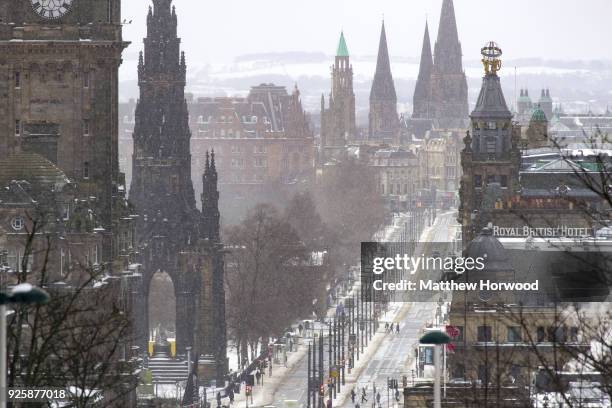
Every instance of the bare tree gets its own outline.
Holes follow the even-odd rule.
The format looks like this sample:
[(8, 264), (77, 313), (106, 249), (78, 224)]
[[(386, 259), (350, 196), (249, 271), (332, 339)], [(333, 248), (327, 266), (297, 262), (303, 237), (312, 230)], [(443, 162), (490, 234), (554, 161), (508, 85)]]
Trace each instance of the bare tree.
[(377, 191), (375, 175), (366, 164), (356, 159), (349, 159), (334, 166), (323, 177), (316, 194), (316, 202), (323, 220), (330, 230), (334, 232), (334, 237), (337, 249), (335, 253), (342, 263), (352, 264), (359, 257), (360, 243), (364, 241), (368, 241), (384, 222), (386, 212), (382, 198)]
[[(76, 265), (59, 281), (56, 273), (52, 273), (51, 256), (57, 236), (45, 229), (46, 217), (38, 213), (30, 217), (29, 229), (23, 239), (24, 254), (19, 270), (11, 272), (8, 283), (13, 284), (28, 282), (44, 288), (51, 294), (49, 304), (32, 306), (16, 306), (8, 322), (8, 387), (57, 387), (67, 391), (68, 407), (112, 407), (125, 406), (136, 386), (135, 367), (128, 350), (131, 328), (124, 301), (121, 297), (122, 284), (120, 280), (106, 275), (103, 269), (89, 265)], [(37, 258), (43, 259), (36, 271), (28, 264), (31, 254), (36, 251)]]
[(282, 336), (284, 330), (298, 318), (309, 314), (315, 292), (323, 280), (316, 269), (309, 264), (309, 253), (296, 232), (287, 221), (283, 220), (275, 209), (268, 205), (259, 205), (250, 211), (243, 223), (228, 230), (225, 235), (225, 241), (230, 250), (227, 259), (226, 281), (228, 298), (227, 319), (229, 332), (238, 348), (239, 357), (244, 362), (248, 355), (248, 348), (254, 353), (260, 343), (265, 346), (269, 338)]

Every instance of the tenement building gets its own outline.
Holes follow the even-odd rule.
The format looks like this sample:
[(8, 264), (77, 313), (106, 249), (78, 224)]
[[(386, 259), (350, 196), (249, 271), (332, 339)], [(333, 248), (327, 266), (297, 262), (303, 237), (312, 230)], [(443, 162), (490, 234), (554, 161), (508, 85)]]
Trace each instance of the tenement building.
[(186, 75), (186, 57), (180, 50), (180, 40), (177, 36), (177, 14), (170, 0), (154, 0), (147, 17), (147, 36), (144, 41), (144, 52), (139, 55), (138, 74), (140, 94), (135, 113), (133, 166), (130, 199), (135, 206), (139, 216), (137, 225), (139, 254), (143, 278), (135, 302), (134, 316), (137, 323), (138, 343), (145, 345), (149, 337), (148, 300), (150, 283), (154, 274), (160, 271), (166, 272), (173, 281), (176, 303), (176, 346), (178, 355), (185, 355), (187, 347), (192, 347), (198, 360), (198, 371), (203, 381), (214, 379), (220, 384), (227, 370), (223, 255), (220, 241), (217, 178), (214, 154), (207, 156), (202, 180), (201, 211), (197, 209), (191, 174), (190, 132), (187, 105), (184, 94)]
[(355, 111), (355, 95), (353, 89), (353, 71), (345, 38), (343, 33), (341, 33), (334, 64), (331, 68), (332, 74), (332, 84), (331, 91), (328, 97), (328, 105), (326, 105), (324, 94), (321, 99), (321, 134), (319, 162), (323, 164), (335, 160), (341, 160), (346, 153), (347, 142), (354, 140), (357, 134)]
[(385, 27), (383, 22), (381, 31), (375, 75), (373, 81), (370, 96), (369, 127), (368, 140), (370, 143), (375, 142), (389, 144), (398, 144), (399, 134), (399, 121), (397, 111), (397, 98), (391, 70)]
[(390, 209), (395, 211), (404, 210), (411, 206), (417, 187), (417, 182), (419, 173), (418, 158), (413, 152), (399, 148), (379, 148), (370, 154), (368, 165), (374, 172), (377, 182), (377, 189), (379, 193), (385, 200)]
[(302, 107), (299, 90), (296, 86), (290, 95), (284, 87), (271, 84), (262, 84), (251, 88), (247, 98), (235, 97), (199, 98), (189, 105), (193, 136), (191, 142), (193, 157), (192, 170), (198, 174), (204, 169), (205, 151), (214, 151), (220, 175), (219, 186), (221, 193), (221, 205), (224, 209), (224, 219), (231, 223), (239, 222), (246, 211), (258, 202), (273, 202), (281, 203), (287, 200), (296, 192), (309, 187), (314, 180), (314, 163), (315, 159), (314, 138), (307, 115)]

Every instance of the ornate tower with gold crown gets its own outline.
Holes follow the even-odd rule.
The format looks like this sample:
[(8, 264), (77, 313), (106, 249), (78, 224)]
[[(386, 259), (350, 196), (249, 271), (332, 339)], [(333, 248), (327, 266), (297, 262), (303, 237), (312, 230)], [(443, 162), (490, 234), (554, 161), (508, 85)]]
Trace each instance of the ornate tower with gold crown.
[(460, 190), (461, 205), (459, 211), (459, 221), (462, 225), (463, 243), (471, 241), (477, 232), (490, 221), (487, 215), (488, 210), (495, 208), (498, 202), (512, 195), (519, 187), (520, 150), (518, 145), (520, 138), (520, 127), (513, 125), (512, 114), (508, 108), (501, 87), (500, 79), (497, 73), (502, 67), (501, 57), (502, 51), (496, 43), (490, 41), (481, 49), (482, 61), (485, 73), (476, 106), (470, 115), (471, 127), (464, 139), (465, 146), (461, 154), (461, 163), (463, 171)]

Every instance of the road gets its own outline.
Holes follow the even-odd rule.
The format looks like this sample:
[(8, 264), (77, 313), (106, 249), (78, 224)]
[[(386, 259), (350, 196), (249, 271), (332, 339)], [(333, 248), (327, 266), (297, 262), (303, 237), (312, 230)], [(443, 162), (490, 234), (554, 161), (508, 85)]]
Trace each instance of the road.
[[(354, 386), (358, 395), (360, 389), (367, 386), (368, 398), (368, 404), (361, 404), (364, 408), (373, 402), (372, 393), (373, 383), (380, 390), (382, 408), (387, 406), (387, 394), (386, 385), (388, 376), (399, 380), (401, 386), (401, 375), (412, 376), (411, 369), (414, 365), (414, 346), (417, 342), (423, 328), (427, 322), (433, 320), (435, 311), (435, 303), (404, 303), (401, 307), (396, 319), (400, 326), (400, 334), (386, 334), (374, 354), (366, 363), (354, 384), (347, 384), (343, 391), (349, 391)], [(297, 400), (297, 407), (306, 407), (306, 398), (307, 358), (303, 357), (285, 376), (274, 394), (274, 407), (285, 407), (285, 400)], [(449, 242), (452, 234), (451, 227), (455, 222), (455, 212), (447, 212), (439, 215), (427, 238), (431, 242)], [(389, 241), (398, 240), (402, 229), (401, 225), (403, 220), (395, 219), (395, 227), (389, 227), (381, 237)], [(395, 402), (393, 392), (390, 392), (390, 407)], [(352, 406), (351, 401), (348, 397), (343, 406), (347, 407)], [(384, 322), (380, 330), (384, 331)]]
[[(393, 406), (397, 404), (394, 397), (394, 391), (389, 391), (389, 400), (387, 396), (387, 378), (397, 379), (401, 388), (401, 377), (406, 376), (409, 380), (412, 375), (412, 370), (415, 365), (414, 356), (414, 350), (419, 338), (426, 323), (433, 321), (437, 304), (434, 302), (406, 303), (396, 320), (400, 325), (400, 334), (387, 334), (385, 338), (365, 367), (354, 385), (358, 394), (362, 387), (367, 387), (368, 404), (361, 406), (365, 408), (374, 401), (372, 392), (374, 384), (381, 396), (381, 407)], [(434, 225), (430, 231), (427, 241), (432, 242), (450, 242), (451, 226), (456, 223), (454, 212), (447, 212), (438, 216)], [(353, 406), (349, 398), (343, 406), (348, 407)]]

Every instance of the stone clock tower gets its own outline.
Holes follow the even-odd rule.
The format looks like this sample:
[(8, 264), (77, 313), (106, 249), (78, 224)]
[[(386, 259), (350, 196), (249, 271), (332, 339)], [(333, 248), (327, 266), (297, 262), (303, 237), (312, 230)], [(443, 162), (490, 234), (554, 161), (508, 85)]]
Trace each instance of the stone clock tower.
[(120, 0), (0, 0), (0, 160), (11, 154), (29, 150), (41, 154), (54, 163), (71, 179), (77, 182), (83, 196), (96, 197), (97, 212), (106, 231), (112, 230), (112, 216), (113, 200), (123, 183), (118, 164), (118, 69), (121, 62), (121, 52), (129, 44), (123, 41), (120, 12)]

